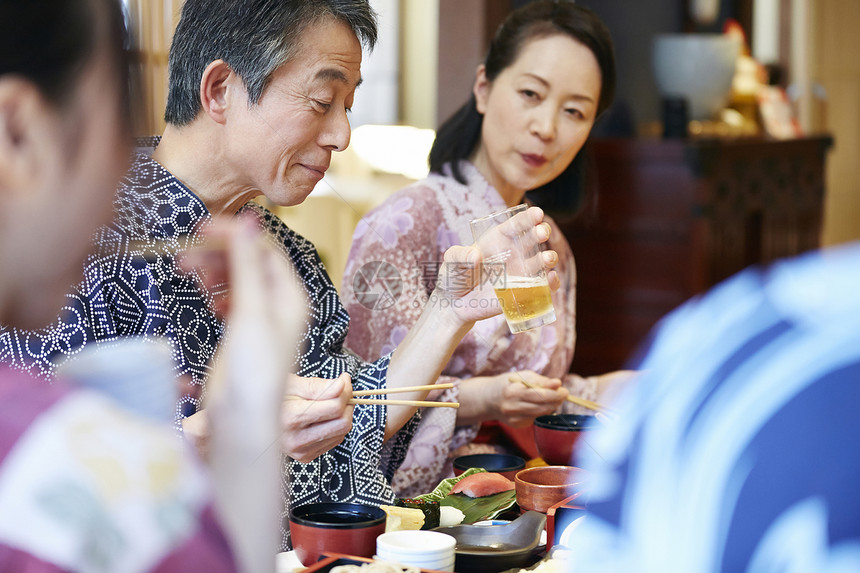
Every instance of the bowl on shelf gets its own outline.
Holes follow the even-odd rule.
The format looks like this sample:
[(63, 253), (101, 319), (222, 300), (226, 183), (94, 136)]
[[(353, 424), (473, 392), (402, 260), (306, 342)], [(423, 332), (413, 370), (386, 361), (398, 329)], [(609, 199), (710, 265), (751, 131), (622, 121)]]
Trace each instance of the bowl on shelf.
[(485, 454), (476, 454), (460, 456), (453, 460), (453, 467), (455, 476), (459, 475), (471, 468), (482, 468), (489, 472), (500, 473), (512, 481), (517, 472), (525, 468), (525, 460), (519, 456), (504, 454), (487, 453)]
[(537, 417), (533, 423), (535, 443), (541, 457), (548, 465), (574, 465), (574, 451), (577, 443), (590, 427), (595, 423), (596, 419), (594, 415), (564, 414), (552, 414)]
[(318, 560), (322, 554), (330, 552), (342, 553), (364, 557), (372, 557), (376, 550), (376, 538), (385, 531), (386, 513), (380, 508), (363, 504), (330, 502), (332, 503), (310, 503), (291, 508), (289, 514), (289, 520), (292, 543), (297, 556), (304, 566), (308, 566)]
[(683, 98), (687, 103), (687, 114), (690, 120), (702, 120), (713, 119), (727, 104), (731, 91), (737, 60), (741, 47), (741, 38), (723, 34), (689, 33), (685, 34), (658, 34), (653, 40), (652, 63), (656, 85), (662, 99)]
[(587, 473), (582, 469), (570, 466), (537, 466), (520, 471), (515, 477), (515, 483), (517, 504), (524, 511), (534, 510), (545, 514), (551, 507), (565, 499), (572, 501), (576, 495), (581, 494)]

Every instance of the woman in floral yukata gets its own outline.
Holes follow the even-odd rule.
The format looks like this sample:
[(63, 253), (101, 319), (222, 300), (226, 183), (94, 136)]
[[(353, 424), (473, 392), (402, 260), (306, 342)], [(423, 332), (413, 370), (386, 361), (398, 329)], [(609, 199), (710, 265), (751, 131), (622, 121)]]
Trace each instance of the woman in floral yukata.
[[(363, 219), (356, 228), (345, 274), (343, 299), (353, 320), (347, 341), (350, 348), (369, 358), (396, 346), (420, 314), (434, 277), (447, 247), (473, 243), (468, 221), (524, 202), (526, 192), (571, 195), (575, 185), (573, 161), (584, 144), (597, 118), (612, 102), (615, 86), (615, 65), (611, 37), (602, 22), (589, 10), (569, 2), (535, 1), (513, 12), (497, 32), (484, 63), (478, 67), (471, 99), (440, 128), (430, 155), (431, 176), (392, 195)], [(427, 409), (393, 484), (396, 494), (406, 496), (428, 492), (451, 473), (451, 461), (456, 454), (509, 449), (530, 457), (537, 453), (529, 439), (534, 418), (560, 409), (568, 392), (594, 400), (611, 380), (628, 377), (627, 372), (587, 378), (568, 374), (575, 346), (575, 267), (571, 249), (554, 222), (549, 221), (553, 229), (547, 246), (557, 252), (561, 288), (553, 294), (557, 322), (513, 336), (502, 316), (479, 321), (458, 347), (438, 382), (454, 382), (454, 389), (432, 393), (437, 400), (460, 402), (460, 409)], [(402, 291), (393, 303), (362, 296), (363, 282), (387, 262), (403, 278)], [(494, 429), (514, 437), (507, 444), (473, 444), (481, 424), (496, 420), (505, 424)], [(512, 371), (539, 389), (508, 381)]]

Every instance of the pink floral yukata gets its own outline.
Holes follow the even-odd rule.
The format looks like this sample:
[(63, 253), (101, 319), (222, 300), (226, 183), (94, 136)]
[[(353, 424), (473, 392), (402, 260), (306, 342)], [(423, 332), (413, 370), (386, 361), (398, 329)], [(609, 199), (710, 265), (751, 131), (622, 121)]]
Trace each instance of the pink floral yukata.
[[(395, 348), (418, 319), (431, 291), (445, 251), (452, 245), (468, 245), (473, 243), (469, 220), (506, 208), (503, 199), (470, 162), (463, 161), (461, 170), (469, 184), (463, 186), (452, 177), (433, 173), (427, 178), (395, 193), (363, 218), (356, 229), (344, 276), (342, 299), (352, 317), (346, 345), (364, 359), (388, 353)], [(459, 380), (475, 376), (492, 376), (508, 371), (529, 369), (549, 377), (562, 377), (569, 371), (575, 344), (575, 265), (570, 247), (555, 222), (549, 221), (553, 228), (548, 245), (559, 254), (558, 272), (562, 287), (552, 295), (557, 317), (556, 323), (513, 336), (502, 316), (479, 321), (461, 342), (439, 379), (440, 383), (454, 382), (454, 389), (431, 392), (430, 399), (458, 402)], [(452, 475), (451, 460), (458, 454), (489, 451), (485, 445), (471, 444), (478, 432), (478, 426), (457, 427), (455, 408), (430, 408), (423, 411), (420, 426), (393, 481), (395, 494), (402, 497), (430, 492), (441, 480)], [(569, 390), (585, 397), (593, 397), (596, 391), (591, 382), (572, 378), (564, 381)], [(387, 291), (379, 297), (380, 286), (379, 277), (386, 277)]]

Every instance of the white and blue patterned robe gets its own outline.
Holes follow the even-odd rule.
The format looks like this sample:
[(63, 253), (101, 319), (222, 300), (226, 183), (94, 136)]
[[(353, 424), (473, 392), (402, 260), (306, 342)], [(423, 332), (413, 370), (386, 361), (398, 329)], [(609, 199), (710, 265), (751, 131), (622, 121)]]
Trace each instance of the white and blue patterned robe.
[[(96, 252), (86, 262), (83, 281), (68, 296), (61, 318), (44, 330), (29, 332), (0, 328), (0, 361), (39, 376), (50, 378), (57, 366), (74, 356), (84, 345), (104, 342), (131, 335), (162, 337), (171, 342), (178, 375), (187, 375), (194, 383), (188, 387), (202, 390), (211, 360), (224, 331), (224, 324), (213, 315), (210, 297), (201, 293), (193, 279), (177, 271), (172, 257), (147, 255), (138, 245), (163, 240), (178, 248), (194, 242), (201, 223), (211, 218), (203, 202), (163, 167), (145, 154), (139, 154), (117, 191), (114, 223), (96, 232)], [(346, 501), (376, 505), (393, 502), (390, 479), (403, 459), (418, 420), (418, 414), (385, 445), (386, 407), (375, 405), (355, 405), (352, 430), (341, 444), (308, 464), (285, 461), (284, 483), (291, 505), (320, 501)], [(251, 202), (240, 211), (254, 213), (293, 264), (305, 288), (309, 304), (309, 326), (299, 342), (297, 374), (330, 379), (349, 371), (355, 390), (384, 388), (390, 355), (366, 363), (343, 348), (350, 319), (313, 245), (286, 227), (273, 213)], [(192, 414), (199, 405), (199, 392), (186, 392), (177, 402), (176, 419)], [(284, 548), (289, 548), (289, 535), (285, 527)]]
[(668, 315), (654, 333), (640, 366), (643, 375), (617, 403), (618, 421), (597, 429), (580, 449), (582, 467), (590, 471), (587, 505), (588, 515), (570, 534), (571, 570), (580, 573), (628, 572), (804, 572), (827, 573), (860, 571), (860, 268), (860, 242), (849, 246), (782, 261), (766, 269), (749, 268)]

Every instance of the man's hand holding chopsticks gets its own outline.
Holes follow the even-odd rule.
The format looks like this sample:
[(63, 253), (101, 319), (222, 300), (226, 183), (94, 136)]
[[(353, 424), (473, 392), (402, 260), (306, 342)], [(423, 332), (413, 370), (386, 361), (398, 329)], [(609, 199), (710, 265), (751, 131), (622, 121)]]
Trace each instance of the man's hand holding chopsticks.
[(337, 379), (331, 380), (291, 375), (288, 380), (281, 415), (282, 426), (281, 449), (287, 455), (300, 462), (308, 462), (331, 449), (341, 442), (352, 427), (353, 406), (348, 403), (352, 396), (352, 387), (350, 375), (344, 372)]

